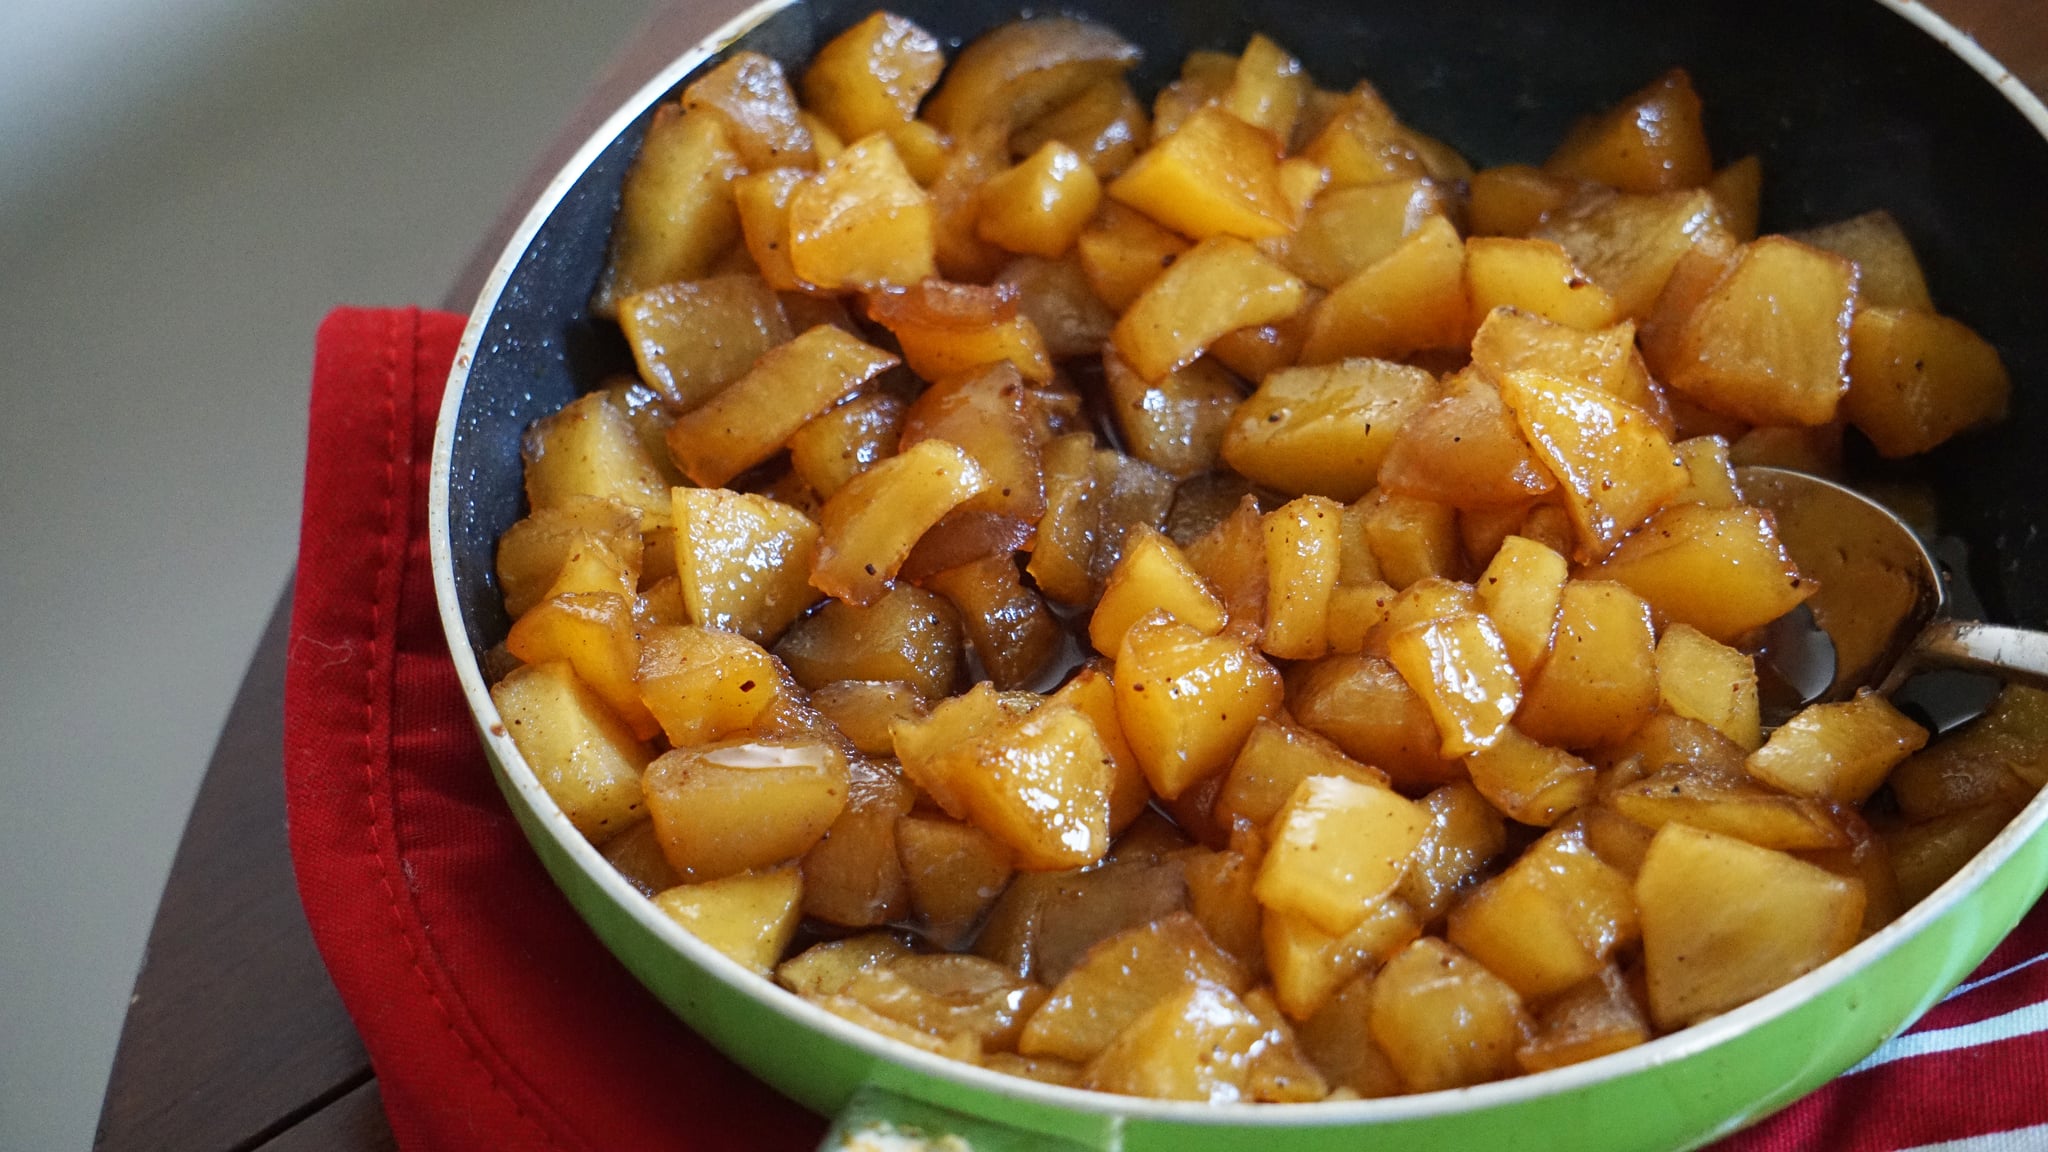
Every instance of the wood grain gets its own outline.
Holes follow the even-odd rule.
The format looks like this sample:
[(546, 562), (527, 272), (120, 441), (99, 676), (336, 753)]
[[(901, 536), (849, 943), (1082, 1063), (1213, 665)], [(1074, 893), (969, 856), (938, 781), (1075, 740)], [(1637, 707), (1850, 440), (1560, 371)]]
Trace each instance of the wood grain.
[(262, 637), (197, 796), (161, 902), (119, 1044), (95, 1144), (103, 1152), (246, 1149), (295, 1124), (317, 1105), (368, 1078), (368, 1059), (317, 955), (296, 891), (286, 846), (282, 776), (283, 676), (290, 598), (286, 589)]

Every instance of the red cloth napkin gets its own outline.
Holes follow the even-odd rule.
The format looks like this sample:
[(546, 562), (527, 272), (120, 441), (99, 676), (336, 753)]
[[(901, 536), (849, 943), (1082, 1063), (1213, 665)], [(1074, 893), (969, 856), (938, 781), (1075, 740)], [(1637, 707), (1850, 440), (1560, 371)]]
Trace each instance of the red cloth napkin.
[[(814, 1147), (824, 1124), (753, 1079), (681, 1025), (606, 952), (547, 878), (490, 778), (438, 625), (425, 537), (425, 499), (437, 406), (464, 320), (442, 313), (341, 309), (323, 323), (316, 350), (304, 515), (287, 677), (285, 762), (292, 852), (303, 901), (319, 948), (369, 1050), (391, 1126), (406, 1152), (470, 1152), (475, 1149), (794, 1150)], [(2048, 907), (2038, 908), (1959, 991), (1865, 1065), (1723, 1147), (1741, 1152), (1886, 1150), (2002, 1132), (1981, 1150), (2048, 1146), (2048, 962)]]

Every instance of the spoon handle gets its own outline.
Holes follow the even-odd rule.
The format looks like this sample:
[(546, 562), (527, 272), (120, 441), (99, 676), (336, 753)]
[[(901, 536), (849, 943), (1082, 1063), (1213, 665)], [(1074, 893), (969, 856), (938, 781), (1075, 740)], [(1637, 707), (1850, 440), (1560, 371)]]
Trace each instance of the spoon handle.
[(1937, 619), (1921, 631), (1903, 657), (1896, 663), (1882, 690), (1888, 693), (1912, 673), (1932, 668), (1949, 668), (1986, 673), (2037, 688), (2048, 689), (2048, 633), (1976, 621)]

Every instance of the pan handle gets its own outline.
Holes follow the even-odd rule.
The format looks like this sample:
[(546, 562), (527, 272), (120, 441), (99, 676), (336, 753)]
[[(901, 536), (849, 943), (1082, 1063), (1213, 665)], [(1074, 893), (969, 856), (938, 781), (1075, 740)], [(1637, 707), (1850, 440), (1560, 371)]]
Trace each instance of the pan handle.
[(1086, 1143), (1044, 1132), (1018, 1127), (978, 1115), (972, 1115), (903, 1095), (871, 1083), (859, 1090), (839, 1114), (819, 1147), (819, 1152), (1116, 1152), (1121, 1143), (1118, 1125), (1109, 1125), (1101, 1143)]

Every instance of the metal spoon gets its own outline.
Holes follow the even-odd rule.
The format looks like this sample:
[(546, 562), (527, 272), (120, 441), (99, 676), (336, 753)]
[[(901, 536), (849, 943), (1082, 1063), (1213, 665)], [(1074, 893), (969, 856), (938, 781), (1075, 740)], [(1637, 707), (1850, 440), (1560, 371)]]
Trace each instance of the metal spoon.
[(1947, 617), (1948, 591), (1942, 568), (1913, 530), (1890, 510), (1854, 490), (1814, 476), (1777, 468), (1753, 466), (1736, 470), (1745, 500), (1773, 513), (1781, 540), (1800, 571), (1818, 582), (1818, 590), (1803, 608), (1832, 645), (1833, 666), (1815, 673), (1815, 646), (1799, 635), (1804, 628), (1796, 613), (1769, 627), (1764, 665), (1774, 665), (1779, 679), (1799, 687), (1800, 704), (1846, 699), (1867, 686), (1889, 695), (1917, 673), (1947, 668), (1980, 673), (2048, 689), (2048, 632)]

